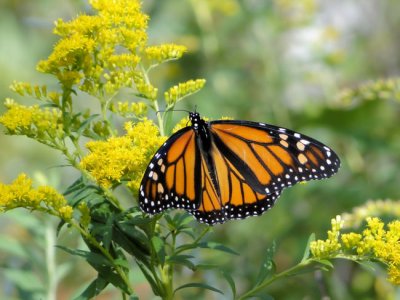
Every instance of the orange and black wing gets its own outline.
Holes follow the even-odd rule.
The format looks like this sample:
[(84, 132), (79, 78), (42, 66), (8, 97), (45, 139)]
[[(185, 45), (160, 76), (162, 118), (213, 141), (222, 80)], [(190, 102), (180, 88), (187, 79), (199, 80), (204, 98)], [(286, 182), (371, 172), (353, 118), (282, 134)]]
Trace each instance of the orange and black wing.
[[(255, 193), (262, 195), (272, 195), (277, 192), (296, 183), (311, 180), (328, 178), (338, 171), (340, 160), (333, 150), (320, 142), (305, 135), (286, 129), (267, 124), (244, 121), (224, 120), (210, 122), (210, 130), (215, 146), (222, 155), (231, 172), (239, 174), (238, 179), (242, 179)], [(228, 185), (220, 183), (221, 195), (228, 194), (223, 199), (223, 204), (227, 203), (237, 209), (241, 207), (240, 202), (247, 203), (245, 195), (235, 192), (236, 187), (232, 188)], [(218, 178), (224, 178), (222, 168), (217, 168)]]
[(214, 144), (212, 144), (210, 151), (215, 172), (215, 178), (213, 178), (213, 173), (203, 154), (201, 156), (201, 202), (197, 209), (188, 211), (192, 214), (201, 222), (209, 224), (222, 223), (230, 219), (242, 219), (251, 216), (260, 215), (273, 206), (280, 194), (280, 190), (269, 194), (255, 192), (249, 183), (236, 167), (230, 162), (224, 154), (220, 152)]
[(153, 157), (146, 170), (141, 183), (139, 191), (139, 203), (142, 210), (147, 213), (152, 214), (159, 213), (166, 209), (173, 208), (183, 208), (189, 210), (196, 209), (199, 205), (201, 190), (201, 185), (195, 179), (200, 178), (201, 166), (200, 152), (196, 145), (195, 133), (190, 127), (186, 127), (174, 134), (164, 143)]

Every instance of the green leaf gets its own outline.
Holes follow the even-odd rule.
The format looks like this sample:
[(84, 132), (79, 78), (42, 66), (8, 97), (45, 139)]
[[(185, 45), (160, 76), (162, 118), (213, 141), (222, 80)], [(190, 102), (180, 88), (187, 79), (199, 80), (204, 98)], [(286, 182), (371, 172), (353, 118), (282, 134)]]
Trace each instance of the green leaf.
[(235, 255), (241, 255), (232, 249), (230, 248), (229, 248), (222, 244), (214, 242), (201, 242), (197, 244), (197, 247), (201, 248), (205, 248), (212, 249)]
[(232, 277), (229, 273), (225, 271), (221, 271), (221, 273), (222, 275), (229, 285), (231, 289), (232, 293), (232, 299), (235, 299), (236, 297), (236, 286), (234, 281)]
[[(116, 243), (136, 259), (148, 265), (149, 258), (150, 252), (150, 245), (148, 239), (147, 241), (147, 245), (141, 245), (143, 244), (137, 242), (137, 240), (133, 239), (129, 236), (123, 232), (117, 227), (114, 228), (113, 237), (113, 241)], [(134, 226), (131, 230), (133, 231), (137, 231), (137, 230)]]
[(202, 283), (189, 283), (184, 285), (183, 285), (179, 287), (174, 290), (174, 294), (179, 290), (186, 288), (200, 288), (210, 290), (219, 293), (223, 295), (223, 292), (220, 290), (209, 285)]
[(120, 266), (124, 268), (129, 269), (130, 266), (127, 260), (123, 258), (118, 258), (114, 260), (114, 264)]
[(106, 220), (106, 224), (99, 223), (95, 222), (92, 222), (92, 228), (91, 233), (96, 239), (97, 240), (102, 242), (104, 247), (104, 248), (109, 249), (110, 244), (113, 237), (113, 224), (114, 220), (112, 216), (111, 216)]
[(258, 285), (268, 278), (274, 274), (275, 270), (275, 264), (273, 260), (273, 259), (275, 252), (275, 246), (276, 248), (275, 242), (273, 242), (270, 248), (268, 248), (265, 254), (264, 260), (260, 268), (256, 281), (256, 285)]
[(306, 248), (304, 252), (303, 257), (301, 261), (302, 262), (303, 262), (309, 258), (310, 252), (310, 246), (311, 242), (315, 241), (315, 233), (312, 233), (309, 237), (307, 243)]
[(151, 238), (151, 242), (154, 250), (157, 255), (159, 261), (161, 265), (164, 265), (165, 261), (165, 250), (164, 245), (165, 247), (164, 241), (160, 238), (156, 236), (154, 236)]
[(122, 278), (112, 270), (108, 267), (103, 268), (101, 267), (97, 267), (96, 269), (98, 272), (100, 277), (101, 277), (107, 281), (123, 291), (127, 294), (131, 294), (131, 292), (130, 288)]
[(94, 114), (92, 115), (83, 122), (82, 123), (78, 129), (77, 132), (80, 136), (84, 130), (90, 125), (92, 120), (93, 120), (99, 116), (99, 114)]
[(100, 294), (107, 286), (110, 283), (100, 277), (99, 277), (92, 281), (90, 285), (77, 297), (73, 299), (76, 300), (85, 300), (92, 299), (96, 296)]
[(103, 256), (97, 253), (82, 250), (65, 247), (60, 245), (56, 245), (56, 247), (63, 250), (68, 253), (73, 255), (82, 257), (92, 265), (99, 266), (107, 266), (112, 267), (113, 263)]
[(120, 234), (125, 236), (125, 237), (145, 254), (148, 255), (150, 254), (150, 247), (149, 240), (145, 233), (136, 226), (132, 225), (132, 223), (128, 222), (119, 222), (121, 223), (116, 223), (115, 231), (120, 233)]
[(81, 177), (79, 178), (69, 186), (63, 194), (65, 196), (69, 195), (69, 194), (73, 193), (78, 190), (83, 189), (81, 188), (85, 187), (84, 181), (83, 177)]
[(187, 267), (192, 270), (195, 270), (196, 268), (192, 261), (188, 260), (195, 257), (191, 256), (192, 255), (172, 255), (174, 256), (167, 257), (167, 261), (170, 263), (183, 265)]
[(321, 259), (317, 260), (313, 260), (316, 262), (323, 265), (324, 266), (328, 267), (328, 271), (329, 269), (333, 269), (333, 264), (328, 260), (324, 259)]
[(153, 276), (144, 264), (138, 261), (137, 262), (137, 263), (143, 274), (146, 278), (151, 287), (153, 292), (156, 296), (160, 296), (161, 294), (159, 287), (156, 282)]

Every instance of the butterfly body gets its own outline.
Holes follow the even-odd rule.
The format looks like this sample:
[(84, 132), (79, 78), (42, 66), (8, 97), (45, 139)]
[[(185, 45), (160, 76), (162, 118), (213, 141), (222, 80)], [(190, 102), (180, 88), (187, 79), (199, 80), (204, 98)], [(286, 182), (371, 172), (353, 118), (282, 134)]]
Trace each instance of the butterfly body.
[(145, 213), (155, 214), (171, 208), (184, 208), (201, 222), (209, 224), (222, 223), (230, 219), (241, 219), (253, 215), (260, 215), (273, 206), (283, 189), (298, 182), (330, 177), (339, 169), (340, 161), (336, 154), (325, 145), (309, 137), (287, 129), (266, 124), (247, 121), (221, 120), (206, 122), (196, 113), (189, 113), (191, 126), (185, 127), (171, 136), (157, 152), (152, 159), (143, 177), (139, 192), (139, 205)]

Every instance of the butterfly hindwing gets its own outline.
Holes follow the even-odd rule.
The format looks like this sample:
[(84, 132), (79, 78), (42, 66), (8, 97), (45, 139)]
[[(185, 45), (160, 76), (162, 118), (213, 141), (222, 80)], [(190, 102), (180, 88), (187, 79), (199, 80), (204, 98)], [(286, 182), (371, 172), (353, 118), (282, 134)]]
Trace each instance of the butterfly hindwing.
[(202, 170), (201, 174), (202, 190), (202, 200), (200, 205), (196, 210), (188, 211), (192, 214), (201, 222), (210, 224), (219, 223), (223, 223), (227, 220), (232, 219), (243, 219), (250, 216), (261, 215), (273, 206), (280, 194), (280, 190), (267, 195), (265, 193), (261, 194), (253, 190), (249, 183), (230, 161), (213, 145), (210, 152), (215, 169), (219, 195), (218, 194), (212, 183), (211, 173), (203, 156), (202, 159)]
[(195, 136), (194, 132), (190, 127), (186, 127), (173, 135), (161, 146), (152, 159), (146, 170), (141, 183), (139, 193), (139, 201), (141, 209), (145, 212), (152, 214), (159, 213), (166, 209), (173, 208), (195, 209), (199, 204), (201, 189), (200, 185), (195, 179), (200, 177), (200, 155), (199, 150), (195, 144)]

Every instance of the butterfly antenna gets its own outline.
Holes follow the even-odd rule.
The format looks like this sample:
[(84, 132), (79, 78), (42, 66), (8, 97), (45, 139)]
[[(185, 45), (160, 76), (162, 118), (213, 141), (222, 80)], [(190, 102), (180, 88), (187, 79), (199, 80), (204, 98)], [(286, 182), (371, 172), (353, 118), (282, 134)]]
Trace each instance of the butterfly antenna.
[(190, 111), (189, 110), (179, 109), (172, 109), (168, 110), (158, 110), (157, 109), (156, 114), (163, 112), (165, 113), (166, 112), (183, 112), (190, 113)]

